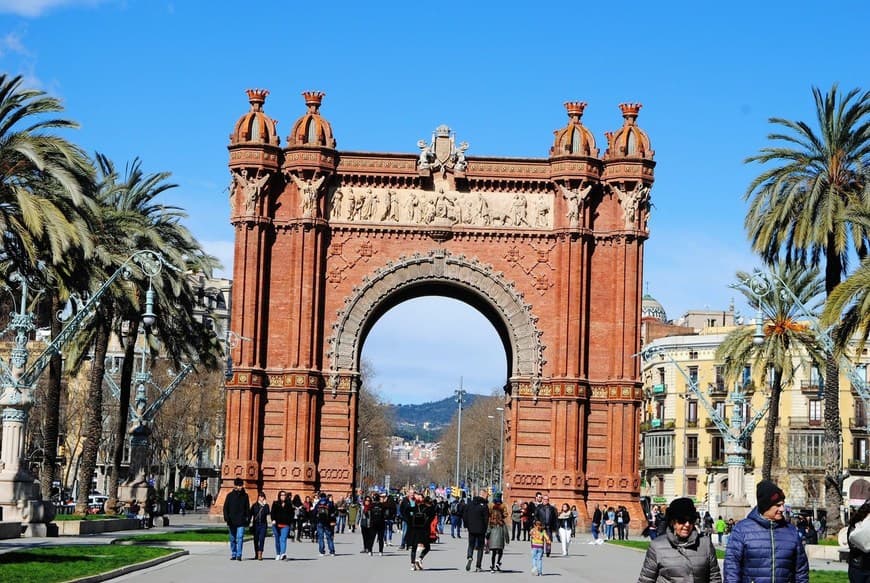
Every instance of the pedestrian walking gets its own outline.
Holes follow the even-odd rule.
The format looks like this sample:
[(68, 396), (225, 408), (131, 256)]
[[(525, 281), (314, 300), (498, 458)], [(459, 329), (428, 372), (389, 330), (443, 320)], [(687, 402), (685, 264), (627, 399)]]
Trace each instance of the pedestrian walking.
[(698, 516), (694, 503), (688, 498), (678, 498), (671, 503), (666, 512), (667, 529), (664, 535), (658, 537), (650, 542), (637, 583), (721, 583), (722, 579), (715, 551), (709, 536), (699, 533), (694, 526)]
[(591, 527), (592, 543), (597, 544), (600, 539), (600, 528), (602, 523), (603, 513), (600, 505), (596, 502), (591, 523)]
[(406, 548), (410, 549), (411, 570), (423, 570), (423, 559), (431, 551), (430, 536), (432, 522), (435, 517), (435, 510), (429, 499), (424, 499), (421, 493), (417, 492), (409, 501), (404, 514), (407, 518)]
[(751, 510), (747, 518), (737, 523), (732, 532), (726, 551), (724, 566), (724, 581), (729, 582), (777, 583), (784, 580), (794, 583), (809, 583), (809, 566), (802, 542), (796, 528), (785, 520), (783, 512), (785, 501), (785, 493), (771, 480), (762, 480), (757, 487), (757, 506)]
[(853, 514), (849, 522), (847, 536), (849, 551), (848, 571), (849, 583), (870, 583), (870, 500), (868, 500)]
[(550, 546), (552, 542), (543, 525), (540, 520), (535, 520), (533, 527), (530, 532), (532, 569), (531, 570), (532, 575), (539, 576), (543, 575), (543, 560), (546, 547)]
[(270, 523), (270, 508), (267, 502), (264, 492), (259, 492), (257, 500), (251, 507), (250, 511), (255, 555), (255, 560), (263, 560), (263, 555), (267, 527)]
[(250, 501), (248, 495), (243, 489), (244, 483), (241, 478), (235, 478), (233, 489), (225, 498), (223, 508), (223, 517), (229, 531), (229, 542), (231, 554), (231, 560), (242, 560), (243, 545), (245, 530), (249, 522), (250, 510)]
[(514, 540), (519, 540), (522, 532), (522, 505), (520, 500), (514, 500), (511, 509), (511, 519), (512, 527), (511, 538)]
[(476, 565), (475, 572), (481, 572), (482, 560), (485, 542), (485, 536), (489, 522), (489, 510), (486, 490), (481, 490), (478, 496), (473, 497), (466, 507), (462, 518), (467, 530), (468, 536), (466, 571), (470, 571), (474, 554), (476, 550)]
[(501, 571), (501, 566), (504, 548), (509, 542), (511, 537), (507, 527), (500, 503), (495, 503), (489, 517), (489, 525), (486, 534), (486, 538), (490, 550), (491, 560), (490, 572)]
[(278, 498), (272, 503), (271, 512), (273, 535), (276, 552), (275, 560), (282, 560), (286, 559), (286, 549), (288, 536), (290, 531), (290, 527), (294, 514), (294, 510), (287, 494), (284, 490), (278, 492)]
[(326, 556), (327, 547), (330, 556), (335, 556), (334, 536), (334, 529), (337, 513), (334, 505), (328, 498), (326, 492), (321, 492), (319, 499), (314, 508), (313, 513), (313, 517), (316, 524), (316, 529), (319, 552), (319, 556)]
[(714, 525), (714, 529), (717, 536), (717, 544), (721, 546), (723, 543), (723, 538), (725, 534), (727, 526), (726, 522), (720, 514)]
[(574, 515), (570, 507), (567, 503), (564, 503), (557, 517), (558, 523), (558, 529), (559, 539), (561, 543), (562, 551), (562, 556), (567, 556), (574, 528)]

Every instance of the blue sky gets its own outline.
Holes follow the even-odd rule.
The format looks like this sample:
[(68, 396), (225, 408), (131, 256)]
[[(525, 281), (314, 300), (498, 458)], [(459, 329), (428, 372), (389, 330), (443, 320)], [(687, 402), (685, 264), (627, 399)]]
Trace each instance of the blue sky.
[[(644, 275), (650, 291), (674, 318), (691, 308), (727, 308), (735, 271), (755, 265), (743, 228), (745, 188), (759, 169), (742, 161), (767, 144), (771, 116), (813, 122), (812, 86), (868, 89), (870, 4), (864, 1), (687, 3), (679, 2), (541, 2), (533, 5), (483, 2), (165, 2), (158, 0), (0, 0), (0, 68), (63, 100), (67, 116), (83, 126), (69, 136), (90, 152), (101, 151), (121, 165), (139, 155), (146, 171), (170, 171), (180, 187), (166, 194), (166, 202), (189, 209), (189, 226), (209, 250), (230, 266), (233, 233), (228, 222), (226, 147), (234, 121), (249, 108), (244, 90), (255, 86), (271, 90), (265, 109), (277, 121), (282, 143), (294, 120), (303, 112), (302, 90), (326, 91), (322, 113), (331, 121), (340, 150), (416, 152), (416, 142), (444, 122), (471, 145), (467, 155), (547, 156), (553, 131), (566, 123), (563, 101), (588, 101), (583, 121), (604, 151), (604, 132), (620, 128), (619, 102), (643, 102), (638, 124), (650, 134), (658, 165)], [(505, 383), (505, 356), (494, 330), (474, 311), (454, 302), (429, 300), (400, 305), (377, 324), (364, 348), (385, 397), (395, 402), (420, 402), (448, 395), (463, 376), (466, 389), (484, 394)]]

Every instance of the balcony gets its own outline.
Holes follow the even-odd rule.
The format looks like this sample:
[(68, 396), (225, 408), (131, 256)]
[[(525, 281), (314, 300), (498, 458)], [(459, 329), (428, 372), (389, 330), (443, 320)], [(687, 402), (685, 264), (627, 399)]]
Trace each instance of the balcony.
[(675, 420), (671, 419), (658, 419), (656, 418), (640, 423), (640, 431), (643, 432), (667, 430), (673, 430), (675, 427)]
[(801, 381), (800, 386), (801, 392), (806, 395), (816, 396), (820, 396), (823, 389), (823, 385), (817, 380), (813, 380), (809, 381)]
[(862, 433), (866, 433), (870, 432), (870, 420), (866, 417), (861, 417), (857, 418), (849, 418), (849, 429), (853, 432)]
[[(712, 418), (707, 418), (705, 421), (705, 428), (709, 431), (718, 433), (719, 429)], [(722, 420), (724, 424), (728, 425), (729, 421), (728, 418), (723, 418)]]
[(704, 466), (707, 468), (725, 468), (725, 461), (724, 457), (722, 458), (704, 458)]
[(755, 384), (753, 380), (747, 380), (742, 387), (743, 391), (746, 395), (750, 395), (754, 394), (756, 388)]
[(727, 389), (725, 385), (724, 380), (720, 380), (713, 383), (708, 383), (708, 391), (711, 396), (723, 396), (727, 394)]
[(686, 427), (689, 428), (697, 428), (698, 426), (698, 420), (696, 419), (688, 419), (686, 422)]
[(793, 429), (797, 429), (820, 428), (822, 425), (822, 418), (812, 418), (803, 416), (799, 417), (793, 416), (789, 416), (789, 428)]
[(849, 460), (848, 467), (850, 470), (865, 471), (870, 471), (870, 462), (863, 460), (856, 460), (852, 459), (854, 460)]

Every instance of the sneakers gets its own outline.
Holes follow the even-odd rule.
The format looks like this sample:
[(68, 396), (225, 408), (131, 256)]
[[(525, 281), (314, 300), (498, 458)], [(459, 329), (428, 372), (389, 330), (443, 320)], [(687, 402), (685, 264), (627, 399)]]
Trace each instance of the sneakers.
[(533, 567), (531, 570), (531, 574), (536, 576), (537, 575), (539, 574), (537, 569)]
[(495, 573), (495, 566), (491, 566), (489, 570), (490, 573)]
[(482, 572), (482, 569), (479, 567), (475, 567), (474, 572), (479, 573), (477, 572)]
[(379, 556), (383, 556), (383, 552), (379, 552)]
[(422, 559), (417, 559), (415, 563), (417, 570), (423, 570), (423, 568)]
[(472, 559), (470, 556), (467, 560), (467, 562), (465, 568), (466, 571), (470, 571), (471, 569)]
[(371, 551), (369, 551), (368, 554), (369, 556), (373, 556), (373, 552)]
[(495, 569), (497, 571), (501, 571), (501, 564), (499, 561), (497, 564), (496, 562)]
[(320, 557), (325, 557), (326, 555), (327, 554), (322, 552), (320, 553), (319, 554)]

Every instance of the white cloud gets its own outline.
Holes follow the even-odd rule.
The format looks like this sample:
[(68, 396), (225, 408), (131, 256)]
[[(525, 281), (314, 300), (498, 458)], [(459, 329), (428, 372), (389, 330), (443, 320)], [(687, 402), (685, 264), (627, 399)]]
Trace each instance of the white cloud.
[(41, 16), (45, 13), (53, 9), (66, 6), (85, 6), (89, 7), (98, 5), (105, 0), (0, 0), (0, 13), (7, 13), (25, 17), (33, 18)]

